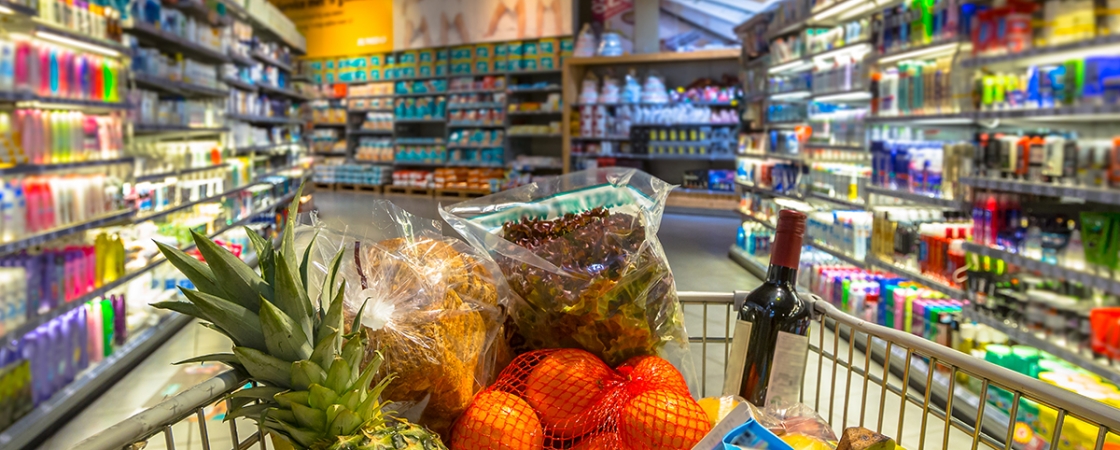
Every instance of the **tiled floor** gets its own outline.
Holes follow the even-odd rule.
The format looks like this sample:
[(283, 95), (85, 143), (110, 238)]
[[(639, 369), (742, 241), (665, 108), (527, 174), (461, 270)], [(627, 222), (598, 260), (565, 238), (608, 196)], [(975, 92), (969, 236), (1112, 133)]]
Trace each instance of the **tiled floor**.
[[(56, 450), (72, 448), (76, 443), (207, 379), (223, 368), (216, 365), (175, 366), (170, 364), (191, 357), (227, 351), (230, 347), (230, 340), (193, 323), (185, 328), (70, 422), (41, 444), (40, 450)], [(659, 234), (679, 291), (728, 291), (753, 289), (760, 281), (727, 258), (727, 245), (734, 241), (738, 221), (731, 218), (665, 215)], [(381, 196), (353, 193), (325, 193), (321, 191), (314, 197), (320, 219), (329, 227), (357, 232), (372, 226), (371, 204), (376, 200), (388, 199), (411, 213), (425, 217), (438, 218), (438, 201), (399, 196)], [(198, 420), (191, 420), (172, 426), (171, 434), (176, 448), (182, 450), (202, 449)], [(222, 411), (207, 411), (206, 430), (215, 449), (227, 449), (230, 435), (227, 424), (222, 422)], [(691, 335), (703, 329), (703, 310), (685, 308), (685, 323)], [(726, 318), (726, 307), (710, 309), (709, 324), (722, 326)], [(720, 348), (719, 359), (710, 359), (709, 369), (708, 378), (715, 379), (722, 374), (722, 352)], [(165, 437), (160, 436), (148, 443), (147, 449), (166, 449)], [(242, 424), (241, 438), (248, 436), (249, 424)], [(699, 346), (692, 354), (693, 362), (700, 362)], [(455, 231), (445, 224), (444, 234), (455, 237)]]

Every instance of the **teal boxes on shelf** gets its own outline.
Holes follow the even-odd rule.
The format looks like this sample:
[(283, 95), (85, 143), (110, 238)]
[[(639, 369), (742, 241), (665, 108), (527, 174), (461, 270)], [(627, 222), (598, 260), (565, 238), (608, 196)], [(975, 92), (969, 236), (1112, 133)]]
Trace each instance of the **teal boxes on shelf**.
[(382, 59), (382, 55), (373, 55), (368, 58), (369, 60), (369, 66), (372, 67), (381, 67), (383, 62)]
[(367, 66), (367, 60), (363, 56), (359, 58), (354, 58), (350, 59), (349, 64), (350, 69), (365, 69)]
[(494, 46), (494, 54), (496, 58), (500, 59), (504, 59), (508, 58), (509, 52), (509, 46), (505, 43), (496, 43)]
[(435, 49), (425, 49), (418, 52), (418, 64), (432, 64), (435, 60)]
[(398, 78), (414, 78), (417, 76), (416, 67), (405, 67), (398, 69)]
[(482, 74), (493, 73), (495, 70), (495, 65), (496, 61), (476, 61), (474, 64), (474, 74)]
[(524, 56), (524, 41), (512, 41), (507, 43), (507, 53), (508, 57), (520, 57)]
[(538, 70), (538, 61), (535, 59), (524, 59), (519, 61), (519, 71), (534, 71)]
[(447, 76), (449, 71), (449, 66), (445, 64), (443, 64), (435, 66), (435, 76)]
[(435, 61), (438, 63), (445, 63), (450, 60), (448, 51), (445, 47), (444, 49), (437, 49), (435, 52)]
[(526, 58), (536, 58), (539, 53), (538, 41), (527, 41), (522, 44), (522, 55)]
[(546, 57), (542, 57), (538, 59), (538, 70), (553, 70), (557, 69), (557, 56), (548, 56)]
[(512, 71), (509, 67), (509, 61), (504, 59), (500, 59), (495, 61), (494, 62), (494, 71), (499, 73), (503, 72)]
[(471, 63), (455, 63), (451, 65), (451, 75), (466, 75), (471, 73)]
[(374, 69), (368, 71), (368, 79), (371, 81), (379, 81), (381, 78), (381, 70)]
[(319, 61), (314, 61), (310, 63), (310, 69), (313, 71), (322, 71), (323, 69), (323, 63)]
[(417, 76), (422, 77), (430, 77), (435, 75), (433, 72), (433, 67), (429, 65), (418, 66)]

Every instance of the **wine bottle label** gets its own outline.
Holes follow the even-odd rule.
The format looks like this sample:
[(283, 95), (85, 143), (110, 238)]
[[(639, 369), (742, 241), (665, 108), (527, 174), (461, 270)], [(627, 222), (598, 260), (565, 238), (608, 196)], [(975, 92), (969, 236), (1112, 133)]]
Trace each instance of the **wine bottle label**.
[(749, 347), (750, 335), (752, 328), (752, 323), (742, 320), (737, 320), (735, 326), (729, 358), (723, 391), (723, 395), (741, 395), (742, 381), (745, 368), (745, 363), (747, 351)]
[(791, 405), (800, 401), (800, 395), (807, 361), (809, 337), (786, 332), (778, 332), (777, 340), (766, 395), (766, 405), (775, 404), (782, 404)]

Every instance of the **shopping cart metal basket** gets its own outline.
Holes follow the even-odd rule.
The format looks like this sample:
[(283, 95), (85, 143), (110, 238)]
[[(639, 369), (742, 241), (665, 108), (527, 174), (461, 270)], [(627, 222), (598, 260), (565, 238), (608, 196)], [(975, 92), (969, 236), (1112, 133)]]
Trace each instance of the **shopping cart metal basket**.
[[(993, 448), (1101, 449), (1120, 441), (1120, 411), (1108, 406), (907, 333), (873, 324), (844, 313), (824, 301), (812, 296), (815, 315), (802, 400), (827, 420), (837, 432), (849, 426), (863, 426), (891, 436), (909, 450)], [(228, 371), (109, 428), (77, 444), (74, 449), (91, 450), (131, 448), (267, 449), (269, 444), (253, 420), (238, 419), (222, 424), (226, 395), (247, 385), (244, 379)], [(679, 296), (692, 329), (698, 319), (700, 330), (690, 329), (692, 349), (699, 357), (699, 395), (719, 395), (736, 312), (748, 293), (679, 292)]]

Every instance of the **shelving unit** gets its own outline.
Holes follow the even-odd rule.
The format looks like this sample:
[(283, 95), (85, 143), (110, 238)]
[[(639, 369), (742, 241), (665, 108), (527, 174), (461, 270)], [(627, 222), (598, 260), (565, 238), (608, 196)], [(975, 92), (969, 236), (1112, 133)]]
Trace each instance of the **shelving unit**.
[[(120, 42), (92, 37), (74, 29), (47, 22), (34, 9), (0, 0), (5, 31), (20, 32), (31, 38), (121, 63), (115, 79), (120, 103), (56, 98), (0, 91), (0, 110), (7, 110), (11, 103), (19, 102), (18, 108), (75, 110), (90, 115), (120, 117), (123, 144), (119, 154), (98, 159), (49, 164), (23, 164), (0, 169), (0, 174), (17, 180), (24, 175), (48, 177), (100, 173), (122, 181), (123, 209), (0, 243), (0, 256), (38, 247), (52, 248), (64, 240), (92, 231), (162, 219), (207, 201), (229, 205), (237, 202), (221, 202), (231, 195), (244, 200), (243, 192), (252, 189), (257, 208), (223, 212), (217, 222), (208, 224), (211, 237), (218, 237), (273, 213), (293, 200), (295, 193), (285, 189), (311, 175), (307, 172), (296, 176), (292, 161), (267, 160), (251, 156), (237, 163), (231, 159), (237, 155), (286, 149), (286, 153), (269, 153), (287, 158), (301, 152), (301, 144), (259, 145), (234, 149), (226, 137), (232, 126), (221, 120), (219, 108), (207, 112), (206, 116), (220, 119), (205, 122), (196, 119), (165, 123), (146, 123), (126, 90), (144, 90), (160, 101), (186, 99), (200, 104), (221, 102), (235, 91), (257, 92), (258, 87), (235, 79), (194, 80), (170, 73), (161, 65), (130, 65), (143, 55)], [(172, 313), (150, 327), (130, 330), (127, 342), (115, 348), (113, 354), (77, 375), (71, 383), (53, 392), (50, 398), (41, 402), (27, 415), (0, 432), (0, 448), (27, 448), (35, 445), (141, 361), (190, 321), (188, 317)], [(137, 214), (137, 207), (143, 200), (140, 186), (159, 185), (239, 164), (248, 164), (246, 172), (257, 175), (244, 185), (196, 202), (185, 202), (154, 213)], [(110, 281), (55, 305), (52, 310), (29, 309), (26, 321), (3, 331), (6, 342), (14, 342), (39, 327), (93, 302), (120, 293), (166, 262), (159, 257)], [(139, 44), (209, 65), (239, 64), (247, 61), (140, 20), (126, 21), (124, 32), (135, 37)], [(169, 141), (210, 140), (223, 155), (223, 163), (160, 171), (153, 168), (173, 166), (164, 161), (146, 165), (156, 147), (147, 145)], [(235, 4), (234, 0), (218, 0), (242, 18), (251, 21), (266, 39), (292, 38), (291, 32), (269, 30), (276, 20), (287, 21), (274, 7), (264, 2), (254, 3), (252, 12)], [(196, 19), (200, 30), (204, 24), (221, 28), (230, 24), (229, 17), (213, 13), (210, 8), (221, 9), (218, 4), (192, 0), (165, 5)], [(305, 97), (289, 87), (262, 85), (261, 92), (300, 101)], [(297, 118), (230, 117), (274, 124), (297, 124)], [(135, 308), (140, 304), (130, 300), (129, 314), (150, 314)], [(169, 185), (170, 198), (178, 195), (178, 186)], [(299, 48), (294, 53), (302, 53), (302, 37), (297, 38)], [(147, 68), (150, 72), (132, 72), (137, 67)], [(275, 184), (282, 173), (284, 186)], [(114, 150), (101, 149), (101, 154), (111, 154)], [(78, 152), (72, 158), (85, 158)], [(85, 5), (70, 5), (77, 10)]]

